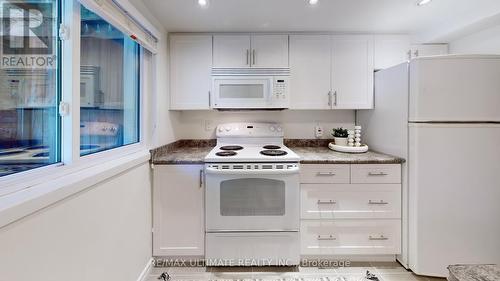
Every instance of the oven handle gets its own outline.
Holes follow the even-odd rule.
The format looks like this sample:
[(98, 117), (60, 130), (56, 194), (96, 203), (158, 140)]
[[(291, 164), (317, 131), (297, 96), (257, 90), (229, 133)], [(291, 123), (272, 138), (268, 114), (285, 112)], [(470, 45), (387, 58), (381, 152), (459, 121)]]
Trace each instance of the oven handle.
[(294, 167), (289, 169), (283, 170), (256, 170), (236, 169), (226, 170), (216, 169), (207, 167), (205, 168), (206, 174), (232, 175), (283, 175), (298, 174), (300, 169), (299, 167)]

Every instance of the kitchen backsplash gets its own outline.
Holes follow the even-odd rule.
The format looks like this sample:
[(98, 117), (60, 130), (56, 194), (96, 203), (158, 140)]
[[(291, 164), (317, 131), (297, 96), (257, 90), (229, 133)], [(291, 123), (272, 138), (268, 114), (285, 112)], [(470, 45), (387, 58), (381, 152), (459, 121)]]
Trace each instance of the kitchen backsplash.
[(334, 111), (330, 110), (318, 111), (286, 111), (241, 111), (235, 112), (213, 111), (186, 111), (180, 112), (176, 119), (175, 126), (176, 139), (200, 139), (215, 138), (215, 129), (218, 124), (236, 122), (276, 122), (282, 124), (285, 134), (285, 138), (304, 139), (311, 139), (315, 138), (315, 126), (319, 124), (325, 130), (322, 138), (329, 139), (332, 128), (339, 127), (353, 127), (355, 122), (355, 115), (353, 110), (340, 110)]

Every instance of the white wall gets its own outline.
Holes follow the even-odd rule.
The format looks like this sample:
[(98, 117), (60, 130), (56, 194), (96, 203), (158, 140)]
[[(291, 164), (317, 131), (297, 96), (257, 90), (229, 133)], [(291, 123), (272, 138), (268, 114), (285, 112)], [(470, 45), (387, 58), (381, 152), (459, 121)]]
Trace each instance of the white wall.
[(152, 95), (151, 99), (153, 112), (151, 118), (151, 125), (153, 128), (152, 147), (157, 147), (174, 141), (178, 139), (175, 135), (174, 126), (179, 113), (168, 110), (170, 106), (169, 89), (168, 44), (167, 40), (168, 34), (165, 29), (160, 23), (152, 14), (144, 4), (143, 0), (129, 0), (137, 9), (141, 13), (153, 24), (156, 29), (163, 33), (157, 46), (158, 52), (154, 57), (153, 73), (154, 75), (153, 80), (156, 81), (152, 89)]
[(465, 53), (470, 54), (500, 54), (500, 25), (497, 25), (463, 37), (453, 41), (449, 43), (450, 53), (455, 54), (461, 54)]
[(151, 256), (151, 185), (149, 165), (146, 163), (107, 180), (93, 187), (35, 213), (0, 229), (0, 281), (65, 281), (126, 280), (135, 281), (148, 262)]
[[(217, 124), (229, 122), (251, 122), (255, 121), (272, 122), (280, 122), (283, 126), (286, 138), (314, 138), (314, 128), (318, 123), (322, 125), (325, 133), (323, 138), (329, 138), (331, 129), (335, 127), (354, 127), (354, 111), (350, 110), (299, 111), (286, 111), (259, 111), (237, 112), (199, 111), (186, 111), (180, 112), (175, 124), (176, 136), (180, 139), (194, 139), (215, 138), (215, 128)], [(206, 130), (206, 124), (207, 120), (213, 128)]]

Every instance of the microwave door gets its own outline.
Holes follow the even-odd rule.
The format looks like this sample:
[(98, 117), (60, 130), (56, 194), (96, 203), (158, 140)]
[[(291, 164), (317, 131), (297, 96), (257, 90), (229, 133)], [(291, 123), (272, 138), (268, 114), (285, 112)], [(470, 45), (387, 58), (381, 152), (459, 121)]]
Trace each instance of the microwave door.
[(214, 91), (215, 95), (214, 104), (214, 108), (225, 108), (229, 109), (246, 108), (266, 108), (268, 104), (271, 86), (271, 81), (267, 78), (255, 78), (251, 79), (237, 78), (216, 78), (214, 81)]

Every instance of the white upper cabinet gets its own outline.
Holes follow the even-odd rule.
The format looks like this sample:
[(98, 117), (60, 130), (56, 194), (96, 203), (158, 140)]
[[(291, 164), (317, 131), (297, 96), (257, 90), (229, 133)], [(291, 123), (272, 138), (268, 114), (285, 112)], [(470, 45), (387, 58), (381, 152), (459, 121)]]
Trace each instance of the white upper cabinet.
[(373, 64), (374, 59), (373, 54), (373, 36), (353, 35), (347, 35), (345, 36), (333, 36), (332, 39), (332, 102), (332, 108), (337, 109), (369, 109), (373, 107), (373, 73), (374, 69)]
[(212, 35), (172, 35), (170, 39), (170, 89), (171, 103), (170, 108), (178, 110), (189, 109), (210, 109), (211, 72), (212, 64)]
[(408, 35), (374, 35), (374, 69), (385, 69), (405, 62), (409, 59), (408, 54), (410, 48), (410, 40)]
[(288, 35), (214, 35), (214, 50), (213, 54), (214, 62), (214, 67), (221, 68), (248, 68), (252, 67), (261, 68), (277, 68), (288, 67)]
[(288, 35), (255, 35), (251, 37), (251, 66), (259, 68), (285, 68), (289, 66), (288, 55)]
[(243, 68), (250, 67), (251, 63), (251, 54), (250, 35), (215, 35), (213, 44), (214, 48), (213, 53), (213, 57), (214, 67), (223, 68)]
[(290, 69), (291, 73), (290, 86), (291, 109), (330, 109), (329, 96), (331, 89), (331, 36), (327, 35), (290, 35)]
[(409, 53), (408, 54), (410, 59), (425, 56), (445, 55), (448, 54), (449, 50), (448, 44), (418, 44), (416, 45), (411, 45), (411, 48)]

